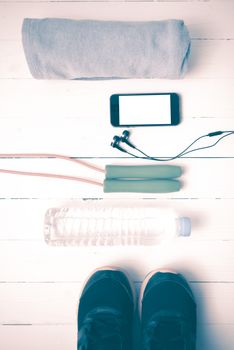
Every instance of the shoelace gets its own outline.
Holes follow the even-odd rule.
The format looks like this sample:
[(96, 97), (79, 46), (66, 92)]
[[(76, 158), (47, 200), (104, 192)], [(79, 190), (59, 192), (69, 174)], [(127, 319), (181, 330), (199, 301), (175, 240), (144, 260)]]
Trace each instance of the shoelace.
[(151, 321), (148, 325), (146, 329), (143, 334), (143, 349), (146, 350), (178, 350), (188, 350), (192, 349), (192, 339), (187, 324), (183, 318), (176, 316), (160, 316)]
[(110, 349), (110, 345), (112, 350), (122, 350), (123, 336), (123, 325), (124, 321), (119, 314), (107, 312), (100, 312), (95, 314), (87, 316), (83, 323), (83, 327), (79, 330), (78, 339), (78, 350), (101, 350)]

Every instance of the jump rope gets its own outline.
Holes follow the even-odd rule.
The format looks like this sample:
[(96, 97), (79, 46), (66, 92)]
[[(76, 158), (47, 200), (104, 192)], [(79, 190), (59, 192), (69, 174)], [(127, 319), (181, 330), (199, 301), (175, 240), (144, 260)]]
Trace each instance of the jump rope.
[[(6, 154), (0, 154), (0, 158), (56, 158), (75, 163), (105, 174), (105, 178), (104, 182), (99, 181), (87, 178), (51, 173), (32, 172), (6, 169), (0, 169), (0, 173), (20, 175), (44, 177), (62, 179), (83, 182), (104, 187), (104, 192), (136, 192), (136, 187), (138, 192), (167, 192), (178, 191), (180, 187), (179, 183), (175, 178), (181, 175), (181, 168), (177, 166), (162, 165), (132, 166), (106, 165), (105, 169), (91, 163), (65, 155), (45, 153), (8, 153)], [(129, 141), (130, 133), (128, 130), (124, 130), (121, 136), (114, 136), (111, 146), (137, 159), (145, 159), (160, 162), (169, 161), (181, 158), (193, 152), (214, 147), (223, 139), (234, 134), (234, 130), (220, 131), (212, 132), (201, 136), (196, 139), (182, 151), (173, 157), (153, 157), (148, 155)], [(204, 138), (208, 137), (221, 136), (212, 144), (207, 146), (190, 149), (195, 143)], [(138, 156), (119, 145), (123, 143), (129, 147), (139, 152), (142, 155)], [(132, 179), (132, 181), (125, 181), (128, 179)], [(146, 178), (146, 181), (141, 180)]]

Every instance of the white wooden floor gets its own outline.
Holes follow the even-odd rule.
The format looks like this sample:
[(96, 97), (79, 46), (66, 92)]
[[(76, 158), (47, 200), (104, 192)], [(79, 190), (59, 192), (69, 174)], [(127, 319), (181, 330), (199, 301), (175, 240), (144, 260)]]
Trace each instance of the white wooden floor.
[[(169, 128), (136, 128), (133, 133), (133, 141), (148, 153), (157, 156), (173, 156), (195, 138), (210, 131), (234, 129), (234, 1), (176, 1), (140, 2), (41, 1), (0, 1), (0, 153), (15, 152), (52, 152), (87, 158), (100, 165), (145, 163), (117, 157), (121, 155), (109, 146), (113, 135), (122, 132), (109, 125), (109, 95), (118, 92), (152, 92), (175, 91), (181, 95), (182, 105), (182, 123), (178, 126)], [(172, 194), (144, 195), (130, 194), (103, 194), (101, 188), (69, 181), (34, 178), (0, 174), (0, 350), (72, 350), (76, 349), (76, 324), (77, 304), (83, 280), (95, 268), (104, 265), (116, 265), (128, 270), (138, 288), (145, 275), (154, 268), (170, 267), (184, 274), (191, 283), (198, 305), (198, 350), (234, 350), (234, 227), (233, 211), (234, 197), (234, 135), (213, 149), (192, 154), (190, 158), (173, 161), (184, 168), (183, 187), (180, 192)], [(172, 18), (182, 18), (188, 26), (192, 39), (192, 49), (189, 71), (184, 80), (78, 81), (37, 81), (32, 79), (25, 61), (21, 43), (21, 25), (24, 17), (54, 17), (83, 19), (128, 20), (156, 20)], [(179, 239), (167, 246), (110, 248), (56, 248), (46, 246), (43, 237), (43, 216), (48, 208), (76, 205), (81, 198), (95, 199), (104, 198), (110, 200), (144, 198), (154, 200), (155, 206), (173, 208), (180, 214), (191, 216), (193, 223), (192, 237), (188, 239)], [(55, 159), (21, 159), (0, 159), (0, 168), (57, 172), (73, 175), (85, 174), (91, 177), (101, 177), (94, 173)]]

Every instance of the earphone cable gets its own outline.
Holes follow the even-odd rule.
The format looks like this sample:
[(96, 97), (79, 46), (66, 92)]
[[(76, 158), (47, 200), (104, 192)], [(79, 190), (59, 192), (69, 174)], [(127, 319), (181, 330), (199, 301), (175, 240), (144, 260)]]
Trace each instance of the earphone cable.
[[(135, 146), (134, 147), (137, 151), (144, 155), (144, 157), (140, 157), (135, 155), (132, 153), (125, 150), (128, 154), (136, 158), (152, 160), (159, 161), (170, 161), (178, 158), (182, 158), (183, 156), (193, 152), (205, 149), (211, 148), (218, 144), (221, 140), (228, 136), (232, 134), (234, 134), (234, 130), (228, 130), (226, 131), (222, 131), (212, 132), (201, 136), (196, 139), (188, 146), (185, 149), (175, 156), (171, 157), (163, 158), (156, 157), (152, 157), (148, 155)], [(222, 136), (212, 144), (208, 146), (205, 146), (189, 150), (193, 145), (201, 139), (207, 137), (211, 137), (220, 135), (224, 134), (224, 133), (226, 134)]]
[[(134, 148), (146, 157), (140, 157), (141, 158), (148, 158), (149, 160), (162, 161), (169, 161), (182, 157), (182, 156), (184, 153), (185, 152), (196, 143), (196, 142), (205, 137), (209, 135), (202, 135), (192, 142), (191, 144), (178, 154), (176, 156), (164, 158), (152, 157), (148, 155), (136, 147)], [(128, 153), (130, 154), (129, 151)], [(137, 158), (139, 158), (138, 156)]]
[(201, 150), (211, 148), (215, 146), (223, 139), (227, 137), (232, 134), (234, 134), (234, 131), (229, 131), (229, 132), (221, 137), (215, 142), (212, 144), (211, 145), (197, 148), (184, 153), (183, 153), (182, 157), (183, 156), (187, 154), (192, 153), (192, 152)]

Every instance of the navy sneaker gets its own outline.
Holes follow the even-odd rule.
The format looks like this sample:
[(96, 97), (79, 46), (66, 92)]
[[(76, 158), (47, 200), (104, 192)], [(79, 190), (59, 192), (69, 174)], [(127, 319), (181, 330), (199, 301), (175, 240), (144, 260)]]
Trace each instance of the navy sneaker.
[(170, 272), (153, 272), (144, 280), (140, 293), (140, 316), (141, 322), (142, 350), (195, 350), (196, 346), (196, 304), (191, 290), (188, 284), (182, 275)]
[(88, 280), (82, 292), (79, 304), (78, 315), (78, 341), (77, 350), (131, 350), (132, 346), (132, 330), (134, 307), (134, 301), (132, 288), (127, 277), (122, 271), (107, 268), (97, 270)]

